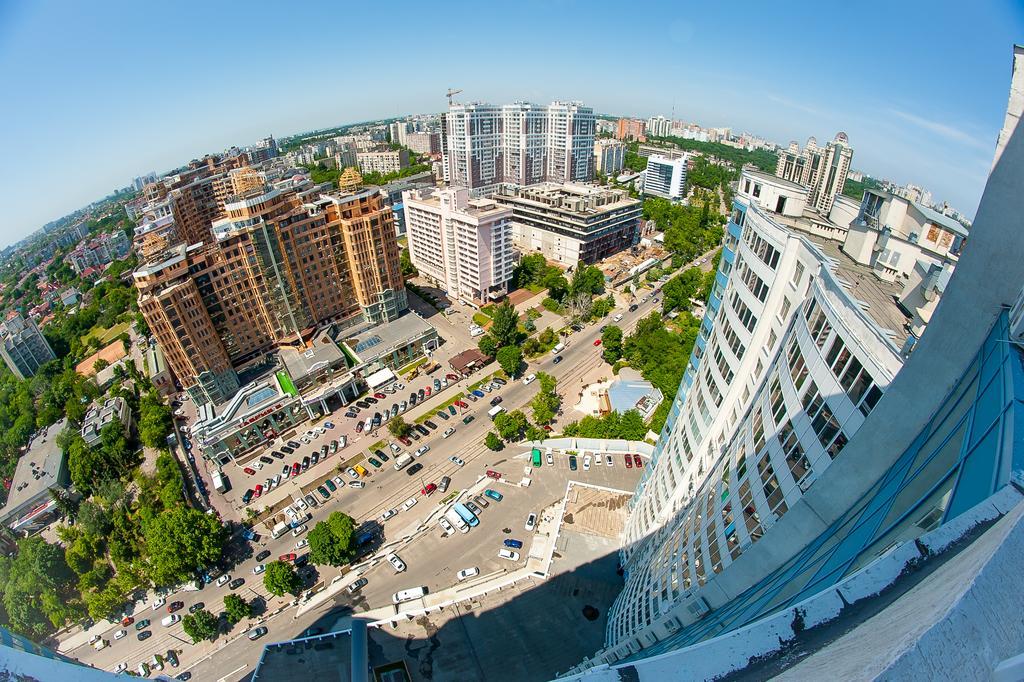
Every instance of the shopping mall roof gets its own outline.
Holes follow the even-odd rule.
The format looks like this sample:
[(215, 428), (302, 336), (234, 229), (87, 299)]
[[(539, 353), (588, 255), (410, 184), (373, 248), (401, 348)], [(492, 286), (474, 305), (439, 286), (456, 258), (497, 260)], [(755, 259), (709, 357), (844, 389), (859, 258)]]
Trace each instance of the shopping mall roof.
[(27, 451), (20, 457), (12, 480), (7, 503), (0, 512), (0, 517), (6, 521), (10, 514), (19, 512), (21, 506), (37, 497), (43, 492), (57, 484), (60, 471), (64, 458), (64, 453), (57, 445), (56, 440), (67, 424), (67, 420), (63, 419), (41, 431), (31, 442)]

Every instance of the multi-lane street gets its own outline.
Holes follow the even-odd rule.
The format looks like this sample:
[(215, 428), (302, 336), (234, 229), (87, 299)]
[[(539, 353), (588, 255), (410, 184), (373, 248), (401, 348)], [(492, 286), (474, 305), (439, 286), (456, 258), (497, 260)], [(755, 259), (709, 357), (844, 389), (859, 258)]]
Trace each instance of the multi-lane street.
[[(420, 489), (449, 475), (453, 491), (473, 485), (488, 468), (520, 473), (524, 462), (507, 459), (517, 450), (493, 452), (482, 444), (491, 423), (487, 416), (490, 398), (500, 395), (507, 410), (524, 408), (539, 389), (537, 382), (527, 385), (516, 379), (447, 421), (432, 419), (440, 427), (405, 451), (427, 444), (430, 449), (417, 460), (424, 468), (413, 476), (393, 469), (391, 460), (378, 470), (363, 462), (370, 472), (364, 489), (340, 487), (328, 502), (312, 510), (311, 526), (334, 510), (342, 510), (360, 522), (377, 519), (389, 509), (401, 510), (404, 501), (415, 498), (418, 504), (380, 523), (385, 540), (427, 516), (443, 496), (422, 497)], [(132, 625), (123, 639), (113, 639), (120, 625), (102, 633), (111, 645), (97, 652), (86, 644), (69, 653), (97, 667), (112, 669), (124, 662), (132, 669), (156, 655), (176, 649), (182, 667), (169, 673), (191, 672), (198, 679), (241, 679), (251, 672), (263, 642), (293, 638), (324, 617), (326, 609), (293, 619), (294, 609), (286, 608), (278, 615), (272, 615), (290, 602), (268, 595), (253, 567), (292, 552), (304, 553), (290, 532), (275, 540), (261, 526), (259, 541), (243, 548), (229, 574), (246, 582), (234, 591), (261, 604), (262, 623), (270, 629), (262, 641), (252, 642), (244, 635), (245, 621), (215, 641), (193, 645), (178, 623), (165, 627), (159, 622), (167, 614), (166, 605), (155, 611), (149, 604), (133, 613), (137, 621), (148, 617), (153, 635), (140, 642)], [(564, 460), (538, 471), (538, 485), (529, 488), (497, 487), (507, 498), (482, 511), (481, 527), (468, 534), (445, 538), (444, 559), (434, 553), (441, 534), (438, 529), (404, 551), (409, 570), (397, 576), (389, 569), (376, 568), (361, 594), (340, 597), (338, 603), (357, 612), (389, 604), (393, 591), (422, 584), (434, 590), (456, 583), (455, 571), (477, 566), (482, 574), (521, 567), (496, 556), (502, 538), (523, 536), (525, 517), (560, 498), (567, 478), (630, 486), (621, 461), (609, 468), (569, 472)], [(523, 374), (544, 371), (557, 378), (566, 420), (575, 419), (571, 410), (586, 379), (602, 364), (601, 348), (594, 346), (603, 323), (612, 324), (611, 317), (571, 335), (557, 365), (550, 353), (533, 360)], [(303, 457), (343, 433), (349, 436), (349, 446), (281, 486), (289, 497), (358, 454), (381, 439), (393, 442), (383, 427), (370, 436), (354, 433), (355, 419), (345, 418), (341, 409), (325, 419), (335, 425), (284, 461)], [(223, 610), (223, 597), (232, 591), (228, 585), (209, 584), (202, 591), (181, 591), (166, 599), (184, 602), (182, 614), (199, 601), (216, 614)], [(403, 415), (409, 421), (437, 411), (438, 406), (488, 374), (471, 375)], [(649, 298), (632, 311), (622, 307), (611, 314), (624, 316), (617, 324), (627, 333), (659, 304)], [(307, 586), (334, 578), (339, 570), (324, 566), (308, 574)], [(236, 490), (246, 486), (245, 475), (240, 470), (232, 475)], [(281, 469), (276, 462), (263, 468), (272, 475)], [(456, 433), (445, 439), (441, 433), (452, 425)], [(474, 420), (465, 425), (460, 417), (473, 414)], [(418, 387), (417, 382), (410, 384), (400, 395)], [(465, 462), (462, 466), (450, 461), (453, 456)], [(269, 555), (257, 562), (256, 556), (267, 551)]]

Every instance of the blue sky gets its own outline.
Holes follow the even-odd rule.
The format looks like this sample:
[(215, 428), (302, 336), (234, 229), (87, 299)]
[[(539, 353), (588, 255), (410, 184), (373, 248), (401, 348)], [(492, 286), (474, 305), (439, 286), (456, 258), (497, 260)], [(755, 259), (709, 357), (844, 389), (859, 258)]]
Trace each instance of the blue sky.
[(14, 242), (47, 222), (104, 195), (148, 170), (164, 171), (208, 152), (251, 142), (268, 133), (277, 136), (359, 120), (443, 109), (448, 86), (465, 89), (462, 99), (494, 101), (580, 99), (602, 112), (643, 116), (675, 113), (677, 118), (753, 132), (783, 144), (815, 135), (820, 142), (845, 129), (855, 150), (854, 167), (879, 176), (920, 184), (971, 216), (978, 204), (1007, 102), (1013, 41), (1024, 41), (1024, 8), (1014, 2), (684, 2), (575, 2), (360, 3), (340, 2), (261, 3), (23, 2), (0, 0), (0, 146), (5, 154), (0, 168), (0, 245)]

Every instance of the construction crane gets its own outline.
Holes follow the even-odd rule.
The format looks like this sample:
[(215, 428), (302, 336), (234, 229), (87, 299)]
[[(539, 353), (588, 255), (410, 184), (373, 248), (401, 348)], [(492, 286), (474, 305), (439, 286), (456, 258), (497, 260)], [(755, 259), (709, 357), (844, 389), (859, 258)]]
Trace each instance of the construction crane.
[(462, 92), (464, 92), (460, 89), (453, 89), (449, 88), (446, 94), (448, 100), (449, 108), (452, 104), (453, 100), (452, 101), (453, 96)]

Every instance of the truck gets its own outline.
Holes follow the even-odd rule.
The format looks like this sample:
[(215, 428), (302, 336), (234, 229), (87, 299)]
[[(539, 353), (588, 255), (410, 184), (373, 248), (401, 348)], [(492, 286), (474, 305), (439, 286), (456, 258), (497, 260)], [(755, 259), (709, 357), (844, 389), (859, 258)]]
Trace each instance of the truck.
[(466, 506), (461, 503), (456, 503), (453, 508), (458, 515), (466, 523), (471, 527), (478, 525), (479, 521), (475, 515)]
[(504, 408), (499, 405), (491, 408), (488, 412), (488, 415), (492, 421), (500, 414), (505, 411)]
[(429, 361), (420, 368), (425, 374), (430, 374), (439, 369), (441, 365), (435, 361)]
[(557, 355), (563, 351), (565, 347), (564, 342), (559, 342), (552, 348), (552, 355)]
[(275, 540), (289, 530), (289, 525), (284, 522), (278, 522), (274, 527), (272, 531), (272, 536)]
[(407, 453), (403, 453), (395, 459), (394, 468), (397, 471), (401, 470), (413, 461), (413, 457)]
[(453, 526), (461, 532), (466, 533), (469, 529), (468, 525), (455, 510), (453, 507), (445, 513), (445, 517), (451, 522)]
[(226, 492), (227, 489), (226, 484), (225, 477), (220, 469), (215, 469), (212, 473), (212, 478), (214, 489), (222, 493)]

